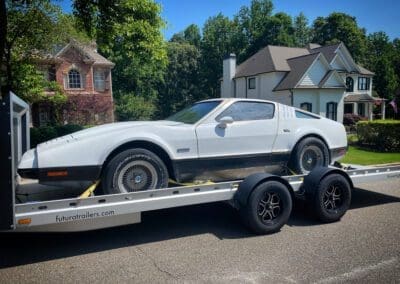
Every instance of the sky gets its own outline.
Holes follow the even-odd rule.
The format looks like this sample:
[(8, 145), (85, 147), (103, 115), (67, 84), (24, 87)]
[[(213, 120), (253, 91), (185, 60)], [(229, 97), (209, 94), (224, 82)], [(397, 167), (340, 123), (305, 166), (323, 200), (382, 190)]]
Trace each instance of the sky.
[[(359, 26), (366, 28), (367, 33), (379, 31), (385, 31), (391, 39), (400, 38), (400, 0), (274, 0), (274, 12), (284, 12), (292, 16), (296, 16), (302, 11), (309, 20), (311, 24), (314, 19), (319, 16), (326, 16), (335, 11), (343, 12), (355, 16), (358, 22)], [(231, 18), (238, 12), (241, 6), (249, 6), (251, 0), (182, 0), (155, 0), (162, 5), (162, 17), (167, 23), (167, 27), (163, 32), (166, 39), (168, 39), (175, 33), (184, 30), (189, 24), (196, 24), (201, 28), (208, 17), (216, 15), (221, 12), (222, 14)], [(71, 12), (71, 0), (54, 1), (61, 5), (65, 12)]]

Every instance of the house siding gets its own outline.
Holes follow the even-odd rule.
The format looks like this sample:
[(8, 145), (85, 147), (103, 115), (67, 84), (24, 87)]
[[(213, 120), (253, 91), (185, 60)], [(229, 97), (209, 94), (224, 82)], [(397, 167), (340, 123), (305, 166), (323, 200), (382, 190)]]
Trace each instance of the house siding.
[(321, 61), (319, 58), (317, 61), (315, 61), (305, 75), (303, 79), (299, 85), (302, 86), (317, 86), (322, 79), (326, 73), (328, 69)]

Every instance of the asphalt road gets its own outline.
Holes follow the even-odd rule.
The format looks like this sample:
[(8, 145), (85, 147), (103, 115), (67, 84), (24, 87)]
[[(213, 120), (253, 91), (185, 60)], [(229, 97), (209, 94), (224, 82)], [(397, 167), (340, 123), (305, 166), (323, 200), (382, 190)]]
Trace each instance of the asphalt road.
[(200, 282), (263, 283), (267, 282), (290, 283), (333, 283), (346, 281), (353, 282), (375, 282), (386, 283), (400, 282), (400, 180), (393, 180), (363, 186), (353, 192), (352, 207), (339, 223), (321, 224), (313, 220), (304, 204), (297, 205), (287, 225), (278, 233), (266, 236), (253, 236), (239, 222), (236, 211), (224, 203), (218, 203), (143, 213), (143, 222), (139, 224), (91, 232), (62, 234), (0, 234), (0, 283), (18, 283), (25, 282), (36, 283), (111, 282), (116, 283)]

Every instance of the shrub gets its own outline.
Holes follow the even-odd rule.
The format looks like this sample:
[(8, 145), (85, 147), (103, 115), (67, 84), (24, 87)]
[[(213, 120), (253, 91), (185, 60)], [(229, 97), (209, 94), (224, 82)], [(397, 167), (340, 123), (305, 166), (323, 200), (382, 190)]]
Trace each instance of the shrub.
[(357, 123), (357, 133), (359, 144), (375, 149), (379, 151), (390, 152), (400, 152), (400, 121), (396, 120), (376, 120), (374, 121), (362, 121)]
[(30, 129), (30, 139), (31, 143), (30, 143), (32, 148), (38, 146), (36, 145), (52, 139), (72, 133), (83, 129), (85, 127), (83, 127), (79, 125), (70, 124), (68, 125), (49, 126), (39, 127), (34, 127)]
[(368, 119), (367, 118), (356, 114), (348, 113), (346, 114), (344, 114), (343, 120), (343, 124), (346, 126), (352, 126), (356, 125), (359, 121), (363, 121)]

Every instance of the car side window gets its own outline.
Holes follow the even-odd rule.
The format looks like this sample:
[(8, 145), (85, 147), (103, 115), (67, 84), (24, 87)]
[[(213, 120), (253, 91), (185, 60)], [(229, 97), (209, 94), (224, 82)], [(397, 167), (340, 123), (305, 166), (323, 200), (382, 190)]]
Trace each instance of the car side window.
[(248, 102), (240, 101), (234, 103), (221, 113), (221, 114), (217, 116), (216, 120), (218, 121), (222, 118), (226, 116), (232, 117), (234, 121), (262, 120), (271, 119), (274, 117), (274, 108), (275, 110), (274, 104), (261, 102)]

